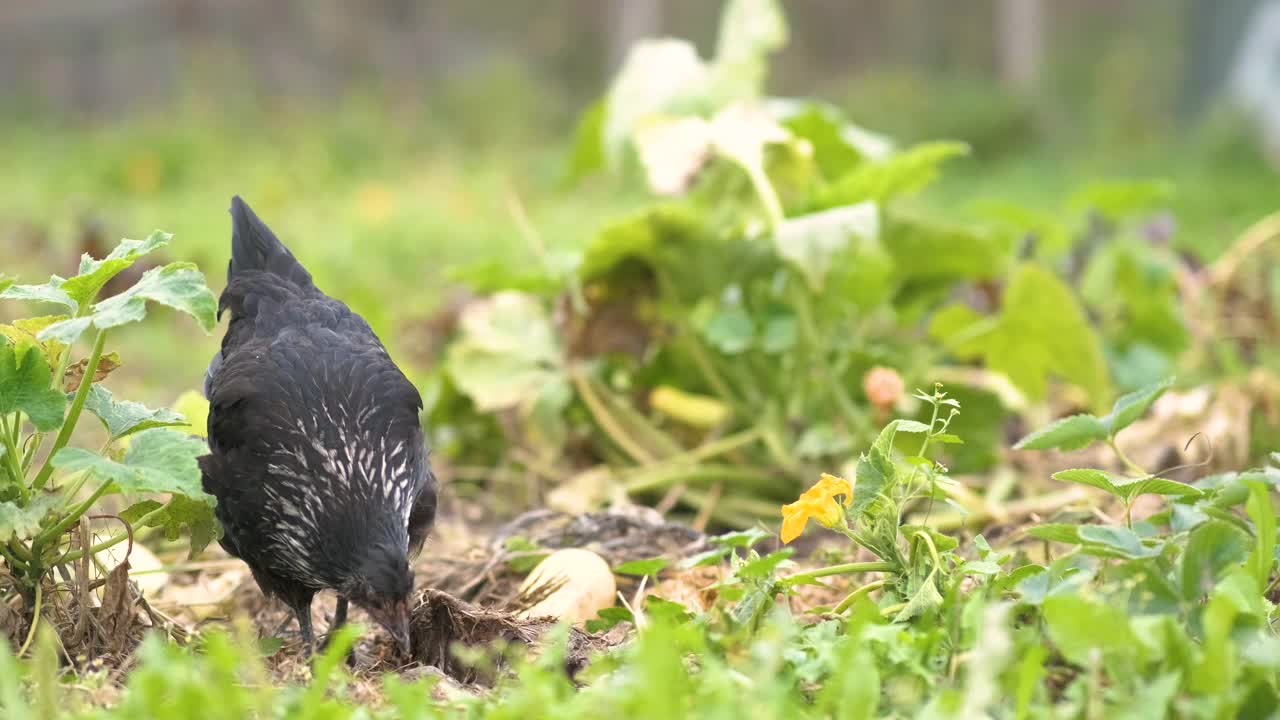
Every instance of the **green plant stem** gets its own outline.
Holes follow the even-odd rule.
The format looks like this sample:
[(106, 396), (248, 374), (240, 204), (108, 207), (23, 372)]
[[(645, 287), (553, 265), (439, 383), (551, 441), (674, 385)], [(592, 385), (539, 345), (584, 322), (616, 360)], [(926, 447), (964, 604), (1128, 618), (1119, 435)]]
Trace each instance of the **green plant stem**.
[(785, 221), (785, 214), (779, 198), (771, 182), (762, 167), (752, 165), (743, 164), (739, 166), (745, 170), (758, 197), (765, 210), (771, 232)]
[(45, 433), (37, 433), (32, 436), (29, 436), (28, 441), (29, 446), (24, 454), (22, 462), (22, 472), (24, 476), (29, 470), (45, 439)]
[(881, 609), (881, 617), (888, 617), (900, 612), (907, 607), (908, 603), (902, 602)]
[(1130, 470), (1141, 476), (1147, 477), (1151, 475), (1147, 471), (1135, 462), (1125, 453), (1120, 449), (1114, 438), (1109, 438), (1106, 443), (1116, 455), (1125, 465)]
[(820, 568), (815, 570), (798, 573), (784, 577), (780, 581), (788, 585), (793, 585), (811, 581), (820, 578), (838, 575), (868, 572), (892, 572), (895, 566), (891, 563), (878, 561), (848, 563)]
[(23, 562), (12, 552), (12, 548), (6, 545), (0, 545), (0, 557), (3, 557), (6, 563), (21, 574), (25, 575), (28, 569), (27, 563)]
[(633, 441), (609, 411), (600, 397), (596, 394), (584, 372), (578, 369), (574, 369), (570, 371), (570, 378), (587, 408), (606, 435), (635, 461), (642, 464), (652, 464), (656, 459), (645, 449)]
[(22, 646), (17, 655), (20, 657), (24, 656), (30, 648), (36, 633), (41, 617), (42, 599), (42, 584), (37, 578), (35, 589), (34, 607), (32, 623), (26, 638)]
[[(129, 532), (121, 532), (106, 539), (90, 547), (88, 553), (94, 555), (115, 546), (131, 537)], [(51, 566), (63, 565), (81, 559), (85, 554), (84, 548), (70, 551), (51, 563)], [(164, 508), (160, 508), (138, 520), (137, 524), (140, 528), (152, 515)], [(136, 541), (141, 533), (135, 532), (133, 535)]]
[(15, 539), (8, 544), (10, 552), (14, 554), (19, 559), (29, 564), (32, 558), (32, 557), (28, 549), (19, 540)]
[(833, 614), (839, 615), (845, 612), (860, 598), (877, 589), (883, 588), (886, 582), (882, 580), (878, 580), (866, 584), (854, 590), (841, 601), (833, 610)]
[(78, 522), (83, 514), (89, 510), (92, 506), (108, 489), (111, 485), (110, 481), (104, 481), (88, 498), (67, 510), (65, 517), (55, 525), (39, 534), (32, 542), (32, 552), (33, 558), (38, 559), (41, 555), (44, 547), (50, 542), (56, 539)]
[(67, 445), (73, 433), (89, 393), (104, 348), (107, 330), (99, 330), (82, 379), (67, 415), (48, 456), (32, 484), (31, 488), (34, 492), (42, 489), (53, 473), (53, 461), (58, 452)]
[[(24, 474), (22, 468), (21, 456), (18, 451), (16, 442), (10, 432), (9, 427), (9, 422), (6, 416), (0, 415), (0, 436), (3, 436), (3, 441), (10, 473), (14, 482), (18, 489), (22, 503), (24, 507), (30, 498), (29, 491), (24, 480)], [(15, 413), (14, 420), (14, 426), (21, 426), (21, 416)]]

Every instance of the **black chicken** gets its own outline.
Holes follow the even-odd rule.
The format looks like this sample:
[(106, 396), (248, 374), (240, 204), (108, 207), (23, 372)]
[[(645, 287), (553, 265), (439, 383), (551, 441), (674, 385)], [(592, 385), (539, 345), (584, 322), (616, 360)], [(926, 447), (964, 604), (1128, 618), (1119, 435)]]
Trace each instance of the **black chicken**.
[(296, 615), (307, 651), (315, 649), (310, 609), (315, 593), (330, 588), (340, 596), (332, 627), (345, 623), (349, 601), (363, 608), (409, 650), (409, 598), (414, 584), (409, 559), (420, 550), (436, 513), (436, 481), (430, 469), (418, 413), (423, 405), (419, 393), (398, 368), (368, 324), (344, 304), (327, 296), (314, 285), (308, 272), (238, 196), (232, 199), (233, 234), (227, 284), (219, 300), (219, 313), (230, 311), (229, 327), (205, 377), (205, 393), (210, 402), (208, 429), (210, 454), (201, 458), (204, 490), (217, 498), (216, 514), (224, 529), (221, 546), (246, 562), (263, 593), (281, 598)]

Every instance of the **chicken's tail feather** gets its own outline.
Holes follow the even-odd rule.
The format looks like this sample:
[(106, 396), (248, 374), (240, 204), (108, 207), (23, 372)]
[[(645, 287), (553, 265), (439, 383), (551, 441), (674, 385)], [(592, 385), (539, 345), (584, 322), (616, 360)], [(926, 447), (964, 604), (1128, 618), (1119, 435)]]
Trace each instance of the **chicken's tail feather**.
[(230, 211), (233, 221), (232, 250), (227, 279), (229, 284), (238, 274), (248, 271), (261, 271), (273, 273), (303, 286), (311, 286), (311, 276), (269, 228), (263, 223), (249, 206), (237, 195), (232, 198)]

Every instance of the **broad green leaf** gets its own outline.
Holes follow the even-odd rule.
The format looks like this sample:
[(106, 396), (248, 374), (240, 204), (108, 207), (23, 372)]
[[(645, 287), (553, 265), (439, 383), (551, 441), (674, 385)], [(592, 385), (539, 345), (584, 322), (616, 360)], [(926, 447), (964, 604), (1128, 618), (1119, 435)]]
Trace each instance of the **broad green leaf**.
[(168, 244), (173, 235), (160, 231), (155, 231), (145, 240), (124, 239), (107, 257), (101, 260), (95, 260), (87, 254), (82, 256), (78, 275), (65, 281), (61, 287), (80, 307), (85, 307), (95, 298), (105, 284), (118, 274), (132, 265), (140, 257)]
[(702, 330), (703, 335), (710, 344), (724, 354), (735, 355), (742, 353), (752, 346), (755, 334), (755, 326), (751, 315), (743, 308), (735, 305), (718, 309), (707, 321)]
[(1149, 494), (1172, 496), (1198, 496), (1202, 494), (1199, 490), (1189, 485), (1166, 479), (1153, 477), (1141, 477), (1135, 478), (1118, 476), (1096, 469), (1071, 469), (1055, 473), (1053, 477), (1059, 480), (1092, 486), (1129, 501), (1138, 495)]
[(854, 485), (854, 496), (851, 508), (854, 513), (859, 515), (867, 512), (880, 495), (891, 487), (896, 480), (896, 470), (891, 460), (878, 447), (873, 447), (868, 453), (862, 456), (857, 465), (856, 479)]
[(62, 498), (57, 495), (48, 494), (35, 496), (27, 506), (23, 507), (14, 502), (0, 502), (0, 542), (8, 542), (12, 540), (25, 540), (38, 534), (42, 528), (42, 522), (49, 513), (62, 505)]
[(906, 606), (895, 616), (894, 621), (901, 623), (923, 614), (935, 608), (942, 606), (944, 599), (938, 590), (934, 579), (937, 572), (936, 566), (923, 580), (908, 599)]
[(180, 414), (168, 409), (150, 409), (138, 402), (114, 400), (112, 393), (100, 384), (96, 384), (91, 387), (84, 407), (100, 419), (111, 438), (115, 439), (150, 428), (185, 425), (185, 420)]
[(61, 425), (67, 400), (62, 392), (52, 386), (52, 371), (43, 353), (32, 349), (22, 350), (7, 344), (0, 344), (0, 415), (18, 412), (24, 412), (38, 431), (47, 432), (56, 429)]
[(829, 188), (820, 194), (816, 204), (822, 208), (865, 202), (882, 203), (893, 198), (918, 192), (936, 180), (942, 163), (949, 159), (966, 155), (970, 152), (967, 144), (955, 142), (931, 142), (917, 145), (883, 159), (859, 164), (840, 178)]
[(638, 576), (651, 575), (655, 575), (669, 565), (669, 559), (658, 557), (648, 559), (629, 561), (614, 567), (613, 572), (617, 574)]
[(895, 428), (896, 432), (901, 432), (917, 434), (929, 432), (930, 428), (928, 424), (922, 422), (911, 420), (898, 420)]
[(208, 451), (203, 440), (165, 428), (154, 428), (142, 431), (133, 436), (122, 459), (117, 461), (80, 448), (63, 448), (53, 458), (54, 466), (66, 472), (87, 471), (113, 483), (116, 491), (127, 494), (150, 493), (175, 493), (213, 505), (215, 499), (203, 492), (200, 473), (196, 458)]
[(781, 105), (771, 102), (768, 106), (794, 136), (807, 142), (812, 149), (812, 156), (823, 176), (829, 180), (833, 180), (843, 175), (863, 160), (864, 156), (845, 134), (847, 123), (837, 108), (817, 103), (797, 103), (793, 105)]
[(823, 289), (827, 273), (832, 269), (834, 261), (846, 251), (855, 237), (870, 242), (879, 242), (879, 212), (875, 204), (870, 202), (834, 208), (811, 214), (788, 218), (774, 229), (773, 237), (775, 248), (779, 255), (803, 274), (811, 288), (818, 291)]
[(503, 292), (465, 308), (459, 321), (463, 337), (449, 348), (446, 364), (450, 374), (461, 390), (474, 401), (479, 409), (488, 411), (519, 406), (531, 409), (545, 388), (563, 379), (559, 349), (549, 317), (537, 299), (521, 293)]
[(1174, 378), (1170, 378), (1160, 382), (1121, 396), (1115, 403), (1112, 411), (1101, 419), (1108, 435), (1113, 437), (1121, 430), (1127, 427), (1141, 417), (1153, 403), (1171, 387)]
[(946, 316), (944, 322), (935, 321), (929, 331), (943, 340), (960, 335), (964, 341), (952, 343), (952, 351), (963, 357), (983, 357), (989, 368), (1004, 374), (1030, 397), (1037, 400), (1045, 397), (1049, 377), (1055, 375), (1075, 383), (1087, 391), (1094, 404), (1099, 404), (1110, 392), (1110, 382), (1100, 342), (1070, 288), (1049, 271), (1034, 264), (1025, 263), (1016, 272), (1003, 298), (1002, 309), (997, 319), (988, 325), (970, 311), (967, 325), (963, 325), (959, 311)]
[(1246, 510), (1254, 525), (1254, 546), (1247, 563), (1248, 570), (1253, 576), (1259, 587), (1267, 587), (1272, 569), (1276, 562), (1276, 535), (1277, 523), (1271, 492), (1267, 486), (1261, 482), (1251, 481), (1249, 485), (1249, 498), (1246, 504)]
[(1057, 420), (1049, 425), (1022, 438), (1014, 447), (1018, 449), (1045, 450), (1043, 449), (1078, 450), (1087, 447), (1096, 441), (1106, 439), (1107, 434), (1105, 425), (1095, 416), (1088, 414), (1079, 414)]
[(1003, 277), (1010, 262), (1009, 243), (1003, 238), (984, 229), (903, 214), (899, 210), (885, 216), (882, 237), (884, 247), (892, 257), (901, 279), (919, 279), (923, 281), (946, 281), (950, 279), (989, 279)]
[(6, 290), (15, 283), (15, 278), (6, 275), (0, 272), (0, 297), (3, 297), (4, 290)]
[(60, 305), (72, 313), (77, 311), (78, 307), (74, 299), (66, 292), (61, 287), (65, 280), (59, 276), (53, 275), (49, 282), (42, 285), (17, 285), (11, 283), (0, 292), (0, 299), (10, 299), (52, 303)]
[(558, 369), (531, 361), (519, 355), (493, 353), (462, 340), (451, 346), (447, 353), (447, 368), (458, 388), (474, 402), (479, 410), (487, 412), (524, 405), (532, 406), (545, 386), (563, 376)]
[(216, 519), (213, 504), (201, 498), (195, 498), (180, 494), (174, 494), (168, 503), (162, 504), (153, 500), (145, 500), (135, 504), (120, 514), (123, 519), (136, 524), (145, 519), (142, 527), (159, 527), (170, 541), (178, 539), (183, 528), (187, 528), (190, 540), (190, 557), (194, 557), (204, 550), (209, 544), (221, 536), (221, 528)]
[(873, 444), (873, 448), (883, 454), (886, 459), (891, 458), (896, 439), (896, 434), (904, 422), (916, 422), (899, 419), (895, 419), (886, 424), (881, 430)]
[(1095, 650), (1103, 653), (1104, 657), (1113, 653), (1132, 653), (1136, 642), (1124, 610), (1097, 600), (1073, 594), (1061, 594), (1045, 598), (1043, 605), (1044, 615), (1050, 637), (1061, 653), (1071, 662), (1087, 667), (1091, 664), (1091, 655)]
[(1193, 603), (1210, 591), (1227, 572), (1243, 563), (1249, 555), (1251, 539), (1244, 531), (1229, 523), (1210, 519), (1196, 527), (1189, 534), (1180, 565), (1180, 583), (1183, 599)]
[(743, 578), (766, 578), (782, 563), (790, 558), (794, 553), (796, 549), (788, 547), (746, 562), (735, 571), (736, 576)]
[(1083, 525), (1078, 528), (1079, 539), (1088, 546), (1105, 549), (1107, 555), (1132, 559), (1138, 559), (1158, 555), (1161, 550), (1157, 547), (1147, 547), (1135, 532), (1127, 528), (1108, 525)]
[(1145, 478), (1126, 478), (1122, 481), (1116, 481), (1116, 487), (1121, 493), (1123, 497), (1130, 498), (1145, 494), (1184, 497), (1199, 497), (1203, 493), (1192, 486), (1172, 480), (1155, 477)]
[(1080, 526), (1064, 523), (1047, 523), (1035, 526), (1027, 530), (1027, 534), (1042, 540), (1067, 544), (1081, 544), (1079, 532)]
[(39, 332), (49, 325), (67, 319), (67, 315), (54, 315), (29, 318), (21, 318), (13, 321), (12, 325), (0, 325), (0, 334), (8, 338), (17, 348), (38, 348), (44, 355), (50, 367), (56, 367), (62, 352), (67, 348), (64, 344), (55, 340), (41, 341), (38, 337)]
[(176, 262), (165, 266), (148, 270), (137, 283), (124, 292), (96, 304), (91, 315), (51, 325), (40, 333), (41, 339), (55, 338), (69, 345), (91, 326), (102, 330), (141, 320), (146, 316), (148, 301), (157, 302), (186, 313), (195, 318), (206, 331), (211, 330), (216, 323), (216, 299), (206, 285), (202, 275), (192, 263)]

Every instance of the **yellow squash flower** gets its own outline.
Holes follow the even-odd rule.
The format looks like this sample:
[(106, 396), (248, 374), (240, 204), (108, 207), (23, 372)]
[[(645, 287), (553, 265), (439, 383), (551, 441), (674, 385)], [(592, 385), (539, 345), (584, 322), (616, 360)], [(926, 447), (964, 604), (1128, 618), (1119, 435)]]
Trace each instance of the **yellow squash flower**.
[(781, 507), (783, 521), (780, 536), (785, 545), (801, 535), (810, 518), (825, 526), (829, 528), (835, 527), (843, 518), (843, 511), (835, 497), (843, 496), (843, 504), (848, 505), (852, 499), (852, 487), (847, 479), (823, 473), (818, 483), (802, 494), (796, 502)]

